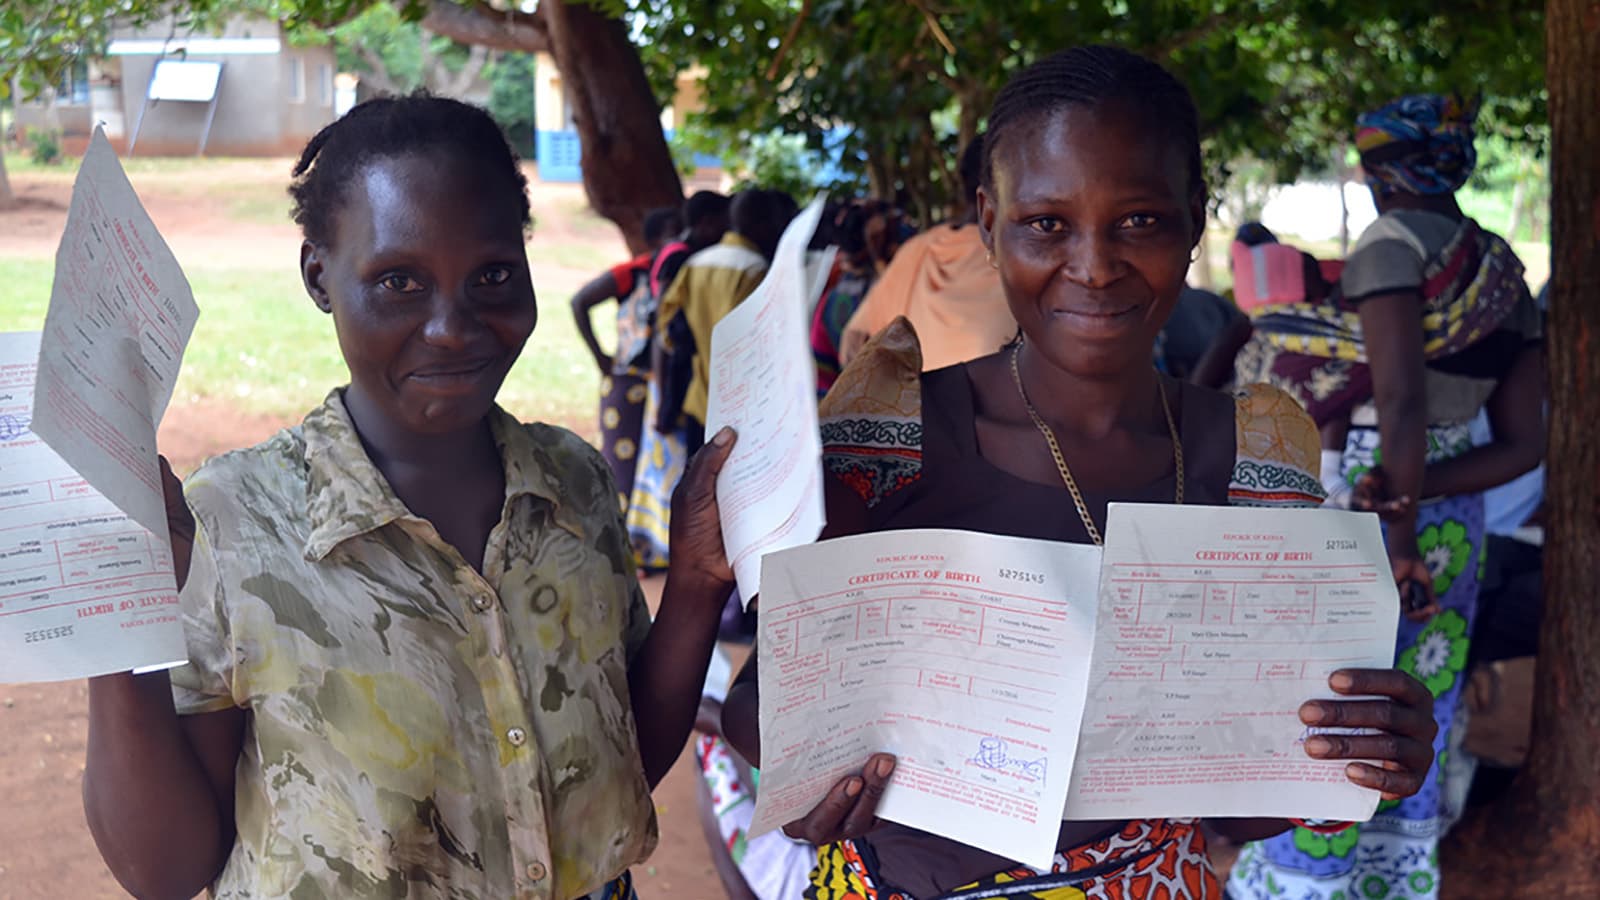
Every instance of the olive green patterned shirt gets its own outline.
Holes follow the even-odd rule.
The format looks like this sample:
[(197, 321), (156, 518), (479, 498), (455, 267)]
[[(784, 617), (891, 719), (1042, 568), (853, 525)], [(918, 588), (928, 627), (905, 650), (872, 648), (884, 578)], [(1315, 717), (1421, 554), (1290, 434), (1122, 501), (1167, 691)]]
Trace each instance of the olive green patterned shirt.
[(185, 489), (198, 524), (191, 572), (182, 597), (191, 664), (172, 673), (178, 712), (186, 715), (242, 706), (251, 713), (237, 772), (237, 841), (213, 892), (221, 898), (573, 898), (589, 893), (648, 855), (657, 840), (654, 812), (637, 745), (626, 673), (650, 626), (608, 470), (597, 452), (565, 429), (520, 423), (496, 408), (491, 420), (505, 468), (506, 496), (501, 519), (490, 534), (481, 576), (426, 521), (410, 513), (365, 453), (337, 390), (300, 424), (255, 447), (211, 460), (191, 477)]

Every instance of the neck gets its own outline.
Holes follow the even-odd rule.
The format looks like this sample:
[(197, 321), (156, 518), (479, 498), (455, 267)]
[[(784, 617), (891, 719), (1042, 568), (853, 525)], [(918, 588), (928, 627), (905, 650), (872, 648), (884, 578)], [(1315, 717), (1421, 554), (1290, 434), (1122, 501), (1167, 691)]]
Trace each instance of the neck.
[(433, 434), (420, 434), (401, 427), (381, 414), (376, 407), (355, 385), (345, 390), (344, 403), (364, 447), (376, 467), (393, 485), (400, 480), (397, 476), (408, 470), (425, 469), (434, 472), (459, 472), (470, 470), (479, 460), (492, 460), (498, 468), (499, 454), (487, 416), (467, 428)]
[(1386, 198), (1385, 203), (1386, 210), (1402, 209), (1429, 212), (1452, 218), (1462, 218), (1463, 214), (1454, 194), (1420, 195), (1398, 192)]
[(1085, 376), (1059, 367), (1024, 342), (1017, 361), (1019, 373), (1029, 401), (1043, 418), (1058, 430), (1075, 433), (1089, 439), (1100, 439), (1115, 431), (1158, 431), (1165, 434), (1167, 430), (1160, 404), (1158, 376), (1153, 366), (1146, 365), (1104, 376)]

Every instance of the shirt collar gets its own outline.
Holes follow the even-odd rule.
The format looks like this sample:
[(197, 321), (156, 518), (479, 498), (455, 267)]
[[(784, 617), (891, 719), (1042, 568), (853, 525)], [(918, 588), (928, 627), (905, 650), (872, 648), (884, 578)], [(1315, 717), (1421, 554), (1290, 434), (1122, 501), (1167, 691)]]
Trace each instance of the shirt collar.
[[(308, 414), (302, 424), (307, 468), (307, 505), (310, 528), (304, 550), (307, 560), (320, 561), (341, 543), (402, 519), (418, 519), (398, 497), (368, 455), (343, 402), (343, 387), (332, 391), (323, 404)], [(490, 412), (490, 424), (504, 467), (506, 493), (502, 521), (518, 496), (531, 495), (550, 503), (555, 524), (581, 538), (585, 536), (580, 511), (566, 503), (549, 445), (496, 405)]]
[(725, 232), (719, 243), (726, 245), (745, 249), (754, 253), (760, 254), (760, 248), (752, 241), (742, 235), (730, 230)]

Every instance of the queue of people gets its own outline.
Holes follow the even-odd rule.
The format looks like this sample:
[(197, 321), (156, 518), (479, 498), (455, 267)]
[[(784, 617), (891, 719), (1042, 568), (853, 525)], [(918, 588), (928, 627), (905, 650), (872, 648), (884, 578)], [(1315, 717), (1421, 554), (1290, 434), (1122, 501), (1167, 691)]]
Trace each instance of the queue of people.
[[(711, 328), (758, 286), (797, 204), (782, 192), (702, 193), (646, 219), (647, 252), (598, 276), (571, 300), (580, 330), (603, 376), (600, 451), (560, 427), (516, 422), (494, 399), (538, 319), (526, 254), (527, 186), (502, 135), (482, 109), (419, 95), (366, 101), (321, 132), (300, 156), (291, 190), (306, 294), (332, 321), (351, 376), (297, 426), (166, 483), (190, 663), (173, 671), (92, 679), (84, 802), (90, 829), (117, 880), (138, 896), (622, 899), (659, 837), (650, 792), (698, 729), (697, 754), (712, 796), (755, 790), (762, 754), (756, 654), (733, 679), (708, 675), (733, 586), (717, 512), (715, 480), (738, 435), (705, 433)], [(1394, 668), (1339, 670), (1300, 718), (1356, 731), (1306, 740), (1310, 757), (1348, 761), (1348, 779), (1385, 797), (1372, 823), (1168, 819), (1062, 822), (1053, 863), (1043, 870), (876, 818), (898, 760), (879, 752), (759, 851), (717, 857), (729, 895), (830, 900), (1437, 897), (1437, 840), (1459, 809), (1465, 754), (1455, 736), (1486, 544), (1483, 492), (1532, 468), (1541, 456), (1540, 318), (1509, 245), (1465, 216), (1452, 196), (1472, 171), (1473, 107), (1450, 97), (1408, 97), (1361, 118), (1356, 141), (1381, 214), (1333, 279), (1309, 264), (1287, 294), (1254, 277), (1249, 320), (1185, 284), (1208, 204), (1197, 111), (1188, 90), (1158, 64), (1122, 49), (1080, 46), (1019, 69), (996, 98), (985, 135), (962, 152), (966, 212), (899, 245), (887, 205), (855, 201), (826, 216), (838, 256), (813, 313), (829, 537), (931, 526), (1098, 545), (1110, 502), (1314, 507), (1342, 483), (1353, 507), (1378, 511), (1406, 609)], [(618, 301), (617, 349), (604, 353), (589, 315)], [(668, 572), (653, 621), (637, 580), (641, 568)], [(1212, 866), (1208, 840), (1244, 847), (1226, 880)], [(1185, 308), (1212, 339), (1160, 337)], [(718, 846), (736, 846), (732, 805), (711, 810)], [(1232, 393), (1201, 384), (1220, 366), (1234, 370)], [(1475, 444), (1467, 427), (1482, 410), (1487, 426)]]

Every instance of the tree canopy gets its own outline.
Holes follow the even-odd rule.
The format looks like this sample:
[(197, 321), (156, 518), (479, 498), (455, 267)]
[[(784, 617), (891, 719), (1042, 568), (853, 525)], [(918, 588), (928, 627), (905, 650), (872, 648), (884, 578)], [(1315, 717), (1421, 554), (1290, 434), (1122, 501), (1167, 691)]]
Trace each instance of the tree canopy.
[(670, 0), (648, 3), (632, 0), (626, 12), (635, 19), (645, 56), (700, 63), (716, 75), (705, 84), (705, 110), (697, 124), (730, 146), (775, 129), (804, 136), (819, 151), (842, 131), (845, 165), (866, 177), (879, 194), (903, 188), (920, 208), (945, 203), (954, 187), (950, 161), (977, 129), (998, 88), (1015, 68), (1059, 48), (1084, 43), (1113, 43), (1139, 50), (1168, 64), (1192, 89), (1199, 107), (1214, 178), (1235, 158), (1269, 160), (1280, 178), (1328, 168), (1358, 112), (1399, 92), (1452, 89), (1485, 96), (1487, 125), (1525, 140), (1543, 140), (1543, 4), (1529, 0), (1468, 0), (1445, 11), (1401, 0), (1252, 0), (1221, 5), (1204, 0), (1024, 0), (1000, 5), (978, 0)]

